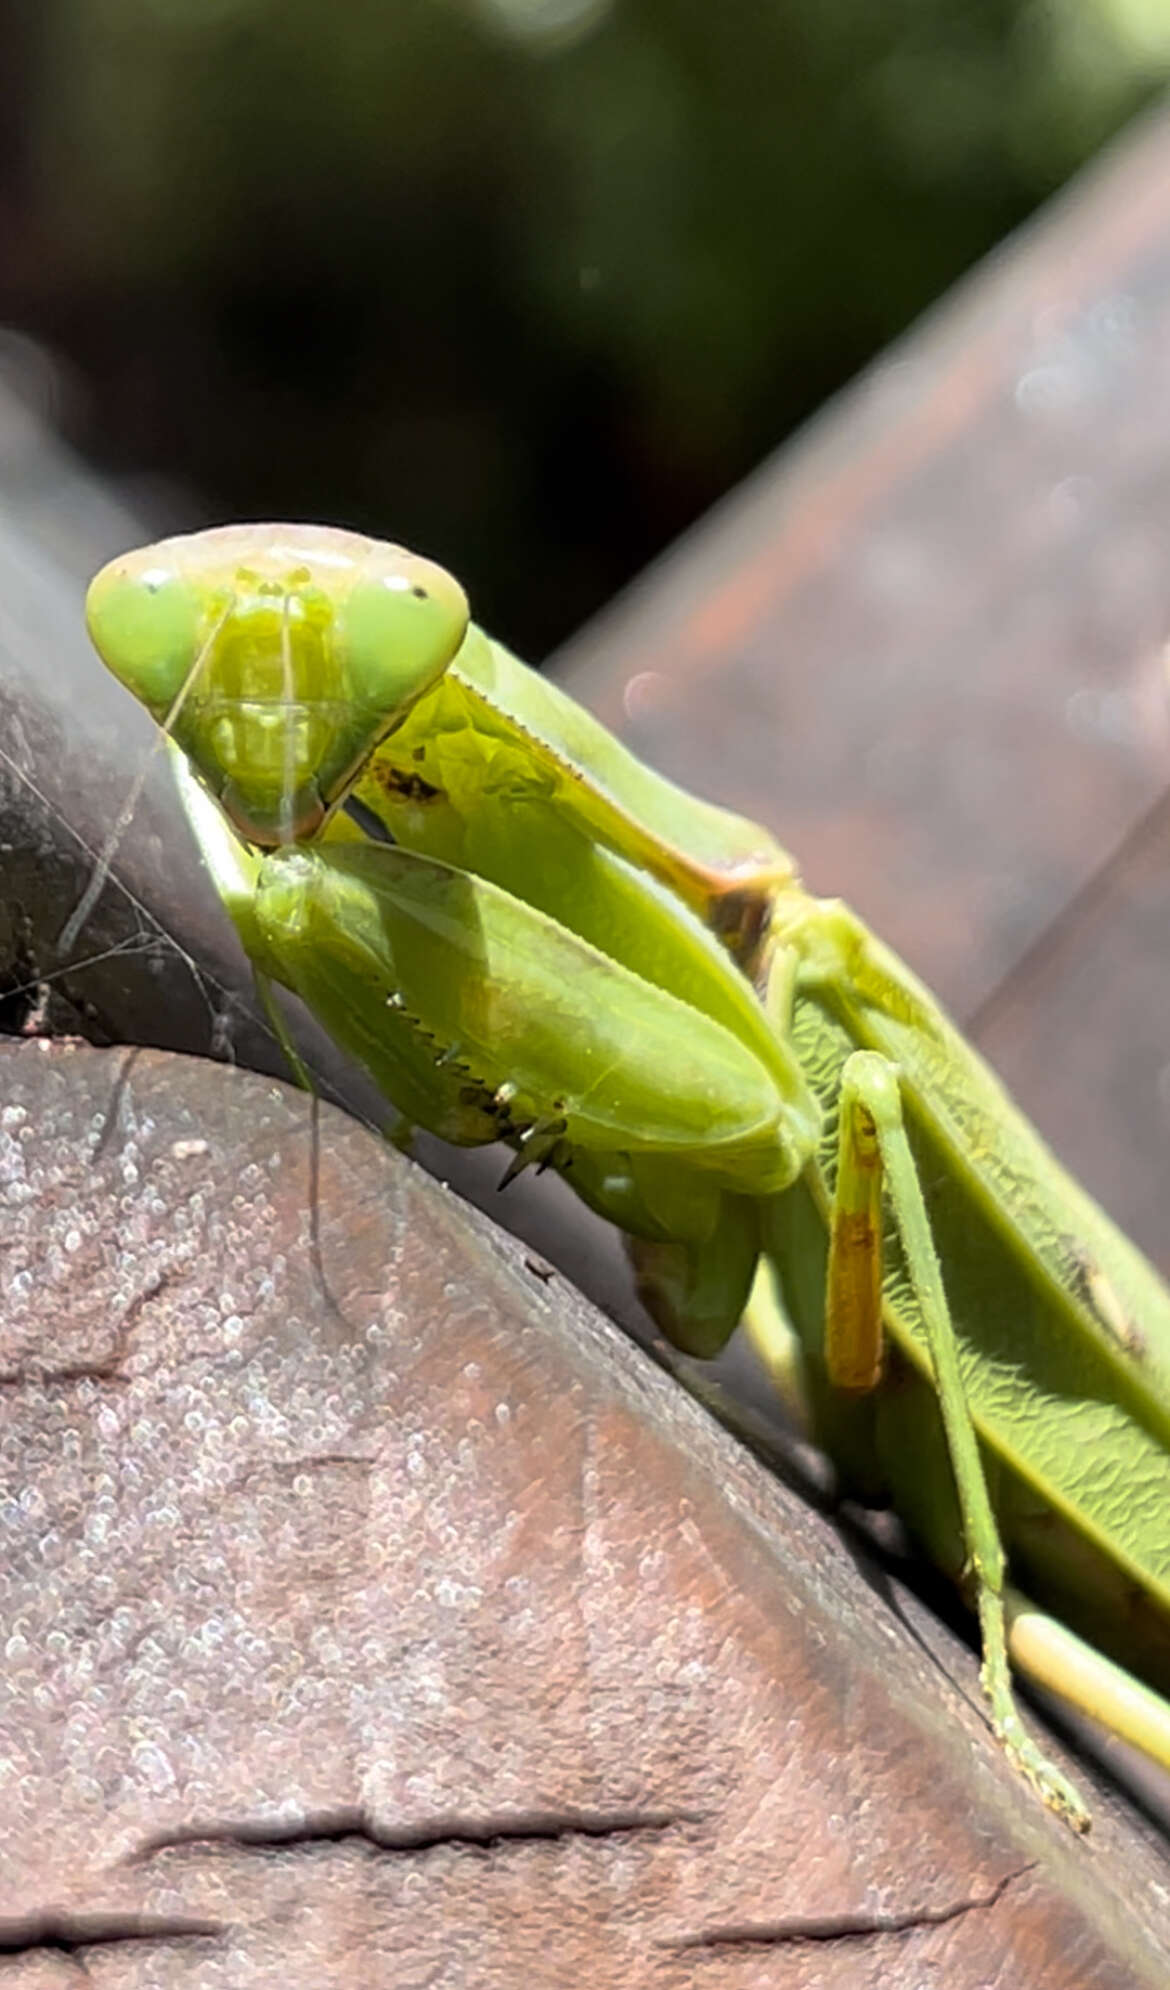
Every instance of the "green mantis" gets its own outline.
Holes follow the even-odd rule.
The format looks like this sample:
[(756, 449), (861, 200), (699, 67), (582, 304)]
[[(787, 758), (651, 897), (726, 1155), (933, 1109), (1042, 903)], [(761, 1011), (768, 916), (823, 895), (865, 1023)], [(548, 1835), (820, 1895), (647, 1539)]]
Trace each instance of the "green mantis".
[[(1006, 1635), (1020, 1663), (1167, 1763), (1170, 1756), (1170, 1489), (1170, 1296), (1151, 1267), (1059, 1166), (917, 979), (840, 903), (813, 899), (767, 832), (683, 793), (638, 763), (589, 716), (471, 625), (462, 591), (443, 570), (399, 549), (324, 528), (255, 526), (174, 539), (111, 563), (92, 584), (87, 614), (96, 648), (174, 739), (187, 810), (269, 1004), (273, 982), (293, 990), (375, 1077), (401, 1119), (461, 1145), (505, 1141), (516, 1169), (551, 1166), (628, 1237), (645, 1301), (672, 1342), (694, 1355), (716, 1353), (746, 1311), (767, 1343), (795, 1335), (812, 1422), (851, 1491), (889, 1495), (935, 1559), (966, 1585), (981, 1619), (984, 1684), (994, 1729), (1024, 1776), (1078, 1829), (1089, 1823), (1082, 1800), (1024, 1730), (1012, 1698)], [(1006, 1588), (1005, 1548), (1016, 1578), (1057, 1625)]]

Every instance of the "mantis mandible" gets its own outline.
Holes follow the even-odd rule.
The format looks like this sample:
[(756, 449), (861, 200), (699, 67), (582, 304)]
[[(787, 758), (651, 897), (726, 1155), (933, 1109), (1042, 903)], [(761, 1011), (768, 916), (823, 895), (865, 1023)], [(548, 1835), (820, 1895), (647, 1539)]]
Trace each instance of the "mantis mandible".
[[(964, 1585), (978, 1612), (990, 1720), (1009, 1757), (1049, 1805), (1080, 1830), (1090, 1821), (1081, 1797), (1028, 1734), (1014, 1706), (1007, 1639), (1016, 1663), (1167, 1764), (1170, 1757), (1170, 1525), (1170, 1294), (1148, 1262), (1064, 1171), (918, 979), (842, 903), (812, 898), (768, 832), (687, 795), (642, 765), (586, 713), (472, 625), (463, 591), (443, 569), (404, 550), (327, 527), (247, 525), (176, 538), (111, 562), (91, 584), (87, 620), (99, 654), (170, 735), (189, 816), (270, 1009), (273, 982), (291, 989), (372, 1073), (401, 1118), (459, 1144), (508, 1143), (511, 1167), (551, 1166), (628, 1237), (646, 1304), (676, 1347), (713, 1355), (748, 1310), (762, 1334), (780, 1332), (761, 1265), (770, 1268), (798, 1345), (813, 1427), (853, 1493), (888, 1496), (934, 1559)], [(1007, 1587), (1005, 1554), (1039, 1611)]]

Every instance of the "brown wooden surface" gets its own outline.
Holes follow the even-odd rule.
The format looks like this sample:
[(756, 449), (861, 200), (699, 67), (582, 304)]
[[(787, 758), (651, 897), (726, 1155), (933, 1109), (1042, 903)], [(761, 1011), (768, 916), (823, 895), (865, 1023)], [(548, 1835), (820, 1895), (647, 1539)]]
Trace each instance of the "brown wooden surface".
[(1158, 1990), (1170, 1977), (1164, 1844), (1079, 1768), (1096, 1821), (1079, 1840), (1027, 1791), (987, 1733), (972, 1654), (846, 1544), (821, 1512), (760, 1466), (559, 1277), (347, 1117), (259, 1076), (168, 1054), (43, 1043), (0, 1045), (7, 1220), (0, 1257), (0, 1624), (0, 1984), (57, 1990), (88, 1980), (112, 1990), (564, 1990), (881, 1990), (931, 1984), (954, 1990)]
[(1132, 134), (685, 539), (554, 661), (560, 680), (645, 756), (686, 786), (732, 803), (778, 830), (816, 890), (844, 896), (920, 971), (983, 1045), (1061, 1154), (1154, 1256), (1170, 1267), (1170, 1230), (1163, 1215), (1170, 1176), (1170, 815), (1136, 831), (1170, 781), (1170, 719), (1164, 651), (1170, 624), (1170, 112)]

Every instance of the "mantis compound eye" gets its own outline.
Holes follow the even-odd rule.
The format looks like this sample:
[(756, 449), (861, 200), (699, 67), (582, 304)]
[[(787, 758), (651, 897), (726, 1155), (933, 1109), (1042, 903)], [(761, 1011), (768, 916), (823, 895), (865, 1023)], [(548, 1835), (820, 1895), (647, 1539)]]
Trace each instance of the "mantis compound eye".
[(459, 649), (468, 625), (468, 603), (460, 585), (439, 566), (400, 549), (385, 547), (375, 572), (367, 568), (338, 605), (337, 643), (344, 659), (351, 696), (372, 711), (403, 714), (438, 678)]
[(197, 592), (186, 579), (164, 564), (142, 566), (132, 557), (107, 564), (91, 584), (86, 601), (86, 618), (91, 639), (106, 665), (159, 720), (164, 717), (188, 679), (199, 650), (202, 606)]

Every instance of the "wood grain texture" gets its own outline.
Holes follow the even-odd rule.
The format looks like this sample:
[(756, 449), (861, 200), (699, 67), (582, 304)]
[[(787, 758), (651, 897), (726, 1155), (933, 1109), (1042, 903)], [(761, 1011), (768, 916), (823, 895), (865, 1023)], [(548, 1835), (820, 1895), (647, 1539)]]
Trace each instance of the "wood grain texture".
[(0, 1255), (0, 1516), (6, 1547), (0, 1574), (0, 1982), (98, 1980), (120, 1990), (274, 1990), (287, 1983), (394, 1990), (728, 1985), (809, 1990), (1027, 1983), (1031, 1990), (1153, 1990), (1167, 1980), (1164, 1848), (1099, 1787), (1088, 1843), (1043, 1811), (992, 1743), (977, 1697), (975, 1660), (898, 1589), (878, 1585), (820, 1512), (763, 1469), (558, 1277), (549, 1280), (482, 1218), (344, 1116), (258, 1076), (164, 1053), (42, 1043), (0, 1046), (8, 1180), (21, 1188)]

